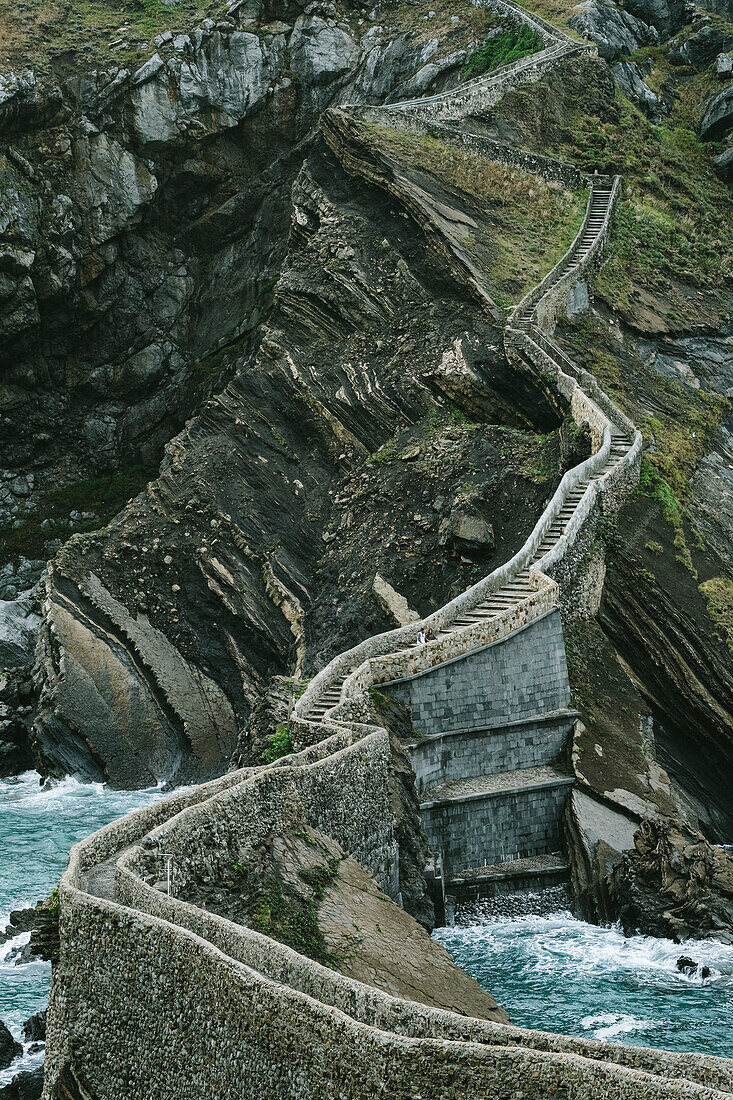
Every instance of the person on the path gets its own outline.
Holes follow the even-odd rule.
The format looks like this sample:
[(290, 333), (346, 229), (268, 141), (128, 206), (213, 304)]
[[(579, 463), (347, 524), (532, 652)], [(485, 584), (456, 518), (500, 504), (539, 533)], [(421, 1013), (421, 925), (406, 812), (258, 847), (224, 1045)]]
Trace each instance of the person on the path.
[(417, 644), (418, 646), (426, 644), (426, 638), (424, 629), (421, 626), (418, 631), (417, 638)]
[(427, 631), (425, 636), (426, 640), (426, 643), (428, 643), (435, 640), (435, 634), (430, 626)]

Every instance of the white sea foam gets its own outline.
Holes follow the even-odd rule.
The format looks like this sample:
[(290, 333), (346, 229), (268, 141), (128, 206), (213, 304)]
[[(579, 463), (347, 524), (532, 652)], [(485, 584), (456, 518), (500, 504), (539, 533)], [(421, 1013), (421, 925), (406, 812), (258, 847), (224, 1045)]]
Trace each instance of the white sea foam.
[(595, 1039), (609, 1041), (626, 1037), (635, 1032), (648, 1031), (657, 1025), (652, 1021), (640, 1019), (628, 1014), (603, 1013), (595, 1016), (585, 1016), (580, 1021), (580, 1028), (591, 1031)]

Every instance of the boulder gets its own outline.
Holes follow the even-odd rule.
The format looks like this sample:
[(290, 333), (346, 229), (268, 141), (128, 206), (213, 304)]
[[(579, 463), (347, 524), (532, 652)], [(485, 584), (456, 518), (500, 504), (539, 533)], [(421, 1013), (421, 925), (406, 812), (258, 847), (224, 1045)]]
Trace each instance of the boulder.
[(467, 499), (457, 501), (448, 519), (441, 524), (441, 534), (444, 540), (452, 545), (456, 551), (472, 556), (489, 552), (495, 547), (495, 540), (492, 526), (482, 516), (475, 502)]
[(21, 1072), (13, 1076), (10, 1083), (0, 1088), (0, 1100), (40, 1100), (43, 1089), (44, 1072), (42, 1065), (33, 1070)]
[(733, 53), (721, 53), (716, 59), (715, 67), (717, 76), (726, 79), (733, 77)]
[(349, 72), (355, 62), (358, 52), (356, 44), (347, 31), (336, 26), (331, 26), (319, 15), (301, 15), (296, 22), (290, 42), (291, 68), (303, 80), (314, 85), (325, 84)]
[(733, 145), (722, 153), (717, 156), (713, 157), (712, 162), (716, 172), (722, 179), (733, 179)]
[(660, 115), (661, 102), (659, 98), (648, 86), (643, 79), (638, 65), (632, 62), (618, 62), (611, 67), (614, 83), (626, 94), (628, 98), (637, 103), (643, 112), (651, 118), (656, 118)]
[(34, 1014), (23, 1024), (23, 1034), (26, 1042), (41, 1042), (45, 1041), (46, 1033), (46, 1010)]
[[(684, 955), (677, 958), (676, 967), (679, 972), (684, 973), (688, 976), (692, 976), (698, 974), (698, 963), (689, 957)], [(704, 979), (710, 976), (710, 968), (704, 964), (699, 970), (699, 976)]]
[(661, 40), (666, 40), (672, 34), (685, 25), (687, 14), (685, 0), (626, 0), (624, 6), (625, 10), (639, 21), (652, 27), (659, 33)]
[(726, 51), (733, 47), (733, 35), (729, 34), (710, 24), (705, 24), (681, 45), (670, 50), (669, 57), (673, 64), (689, 64), (701, 71), (709, 67), (722, 51)]
[(376, 572), (372, 586), (372, 591), (378, 603), (384, 612), (399, 626), (405, 626), (420, 619), (419, 614), (410, 608), (406, 599), (395, 590), (380, 574)]
[(0, 1069), (5, 1069), (12, 1063), (15, 1058), (22, 1054), (22, 1046), (13, 1037), (6, 1025), (0, 1020)]
[(700, 128), (700, 136), (705, 141), (722, 139), (729, 131), (733, 130), (733, 85), (724, 89), (715, 95), (709, 100)]
[(588, 0), (577, 7), (576, 12), (568, 21), (568, 25), (585, 38), (596, 43), (599, 55), (606, 60), (611, 61), (623, 55), (631, 54), (642, 46), (659, 44), (660, 34), (655, 28), (641, 21), (628, 11), (622, 11), (610, 0)]

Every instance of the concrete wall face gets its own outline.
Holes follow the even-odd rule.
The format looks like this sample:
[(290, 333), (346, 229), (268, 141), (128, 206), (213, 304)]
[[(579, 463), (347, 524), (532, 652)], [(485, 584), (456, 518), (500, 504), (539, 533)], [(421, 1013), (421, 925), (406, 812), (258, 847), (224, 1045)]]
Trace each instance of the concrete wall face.
[(565, 779), (546, 787), (499, 793), (426, 805), (421, 811), (424, 832), (431, 848), (436, 851), (442, 851), (446, 875), (451, 878), (470, 868), (524, 858), (557, 851), (561, 848), (561, 814), (572, 783), (572, 779)]
[(470, 654), (461, 660), (442, 665), (410, 680), (386, 688), (394, 697), (411, 706), (415, 728), (424, 735), (433, 735), (455, 730), (471, 730), (508, 723), (569, 707), (570, 694), (560, 614), (554, 611), (501, 642)]

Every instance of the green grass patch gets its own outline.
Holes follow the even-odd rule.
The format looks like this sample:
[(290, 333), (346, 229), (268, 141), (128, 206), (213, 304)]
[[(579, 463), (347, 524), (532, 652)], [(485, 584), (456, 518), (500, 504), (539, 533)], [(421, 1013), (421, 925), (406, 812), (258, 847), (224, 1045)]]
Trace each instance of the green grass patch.
[[(87, 532), (103, 528), (157, 473), (156, 467), (132, 466), (123, 471), (93, 479), (81, 480), (38, 495), (39, 513), (24, 520), (19, 527), (7, 526), (0, 528), (0, 564), (25, 556), (32, 559), (45, 558), (45, 545), (48, 540), (68, 538), (72, 532)], [(70, 512), (75, 510), (81, 512), (94, 512), (98, 518), (79, 522), (70, 527), (66, 520)], [(40, 523), (48, 519), (51, 524), (42, 530)]]
[(289, 728), (286, 724), (282, 723), (276, 726), (275, 732), (269, 737), (267, 747), (263, 750), (262, 759), (265, 764), (269, 764), (293, 752), (293, 747)]
[(364, 129), (366, 140), (378, 154), (422, 177), (421, 185), (436, 191), (443, 202), (445, 193), (455, 195), (456, 210), (466, 210), (471, 220), (456, 231), (454, 241), (482, 274), (489, 294), (498, 305), (505, 307), (516, 302), (550, 270), (566, 251), (580, 226), (587, 199), (587, 191), (570, 192), (537, 176), (470, 153), (428, 135), (414, 134), (374, 124), (365, 124)]
[(537, 34), (525, 23), (508, 27), (486, 40), (482, 46), (470, 55), (462, 71), (467, 78), (477, 77), (542, 49), (543, 43)]
[(733, 655), (733, 580), (725, 577), (714, 577), (699, 585), (699, 590), (706, 602), (709, 614), (731, 654)]
[(268, 876), (256, 895), (250, 916), (251, 926), (256, 930), (291, 947), (298, 952), (327, 966), (334, 966), (339, 959), (328, 948), (318, 922), (318, 905), (326, 888), (338, 874), (339, 859), (335, 857), (328, 860), (327, 864), (317, 866), (299, 872), (300, 876), (313, 890), (312, 899), (307, 903), (291, 900), (285, 896), (281, 883), (274, 875)]
[(690, 75), (666, 64), (664, 52), (658, 50), (654, 70), (673, 98), (673, 110), (660, 126), (649, 121), (617, 88), (615, 98), (615, 120), (597, 116), (590, 97), (584, 112), (582, 103), (571, 116), (555, 151), (585, 170), (624, 175), (624, 200), (616, 209), (603, 267), (596, 282), (597, 292), (618, 310), (633, 312), (637, 291), (642, 288), (669, 300), (669, 317), (681, 327), (697, 320), (699, 306), (689, 287), (722, 299), (724, 287), (733, 274), (733, 223), (730, 190), (712, 169), (711, 156), (718, 148), (703, 144), (695, 133), (706, 97), (710, 94), (710, 74)]

